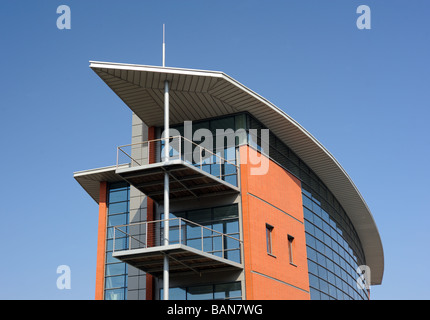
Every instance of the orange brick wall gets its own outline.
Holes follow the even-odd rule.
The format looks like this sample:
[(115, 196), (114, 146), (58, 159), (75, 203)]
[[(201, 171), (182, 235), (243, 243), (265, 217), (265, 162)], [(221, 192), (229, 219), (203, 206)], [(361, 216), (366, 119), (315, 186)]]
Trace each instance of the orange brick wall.
[(104, 287), (105, 265), (106, 243), (106, 234), (107, 212), (107, 182), (100, 182), (99, 197), (99, 208), (98, 231), (97, 256), (96, 273), (95, 298), (97, 300), (104, 300)]
[[(302, 202), (300, 181), (278, 165), (272, 161), (269, 161), (269, 171), (264, 175), (250, 175), (250, 164), (240, 164), (244, 250), (246, 299), (309, 299), (309, 284)], [(268, 255), (266, 247), (266, 223), (274, 227), (272, 234), (272, 255)], [(288, 235), (293, 236), (293, 259), (294, 265), (290, 264), (289, 258)], [(240, 149), (240, 156), (242, 160), (249, 147), (244, 145)]]

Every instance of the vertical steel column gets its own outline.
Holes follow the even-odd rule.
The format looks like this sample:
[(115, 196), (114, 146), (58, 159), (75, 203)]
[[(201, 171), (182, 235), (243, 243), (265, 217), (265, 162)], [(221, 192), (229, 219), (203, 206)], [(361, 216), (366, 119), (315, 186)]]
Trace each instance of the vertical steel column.
[[(164, 159), (165, 162), (169, 161), (169, 136), (170, 138), (169, 129), (169, 82), (166, 80), (164, 83), (165, 87), (164, 98), (164, 136), (165, 140)], [(169, 244), (169, 207), (169, 175), (166, 170), (164, 174), (164, 234), (164, 246)], [(164, 256), (163, 273), (163, 290), (164, 300), (169, 300), (169, 259), (167, 255)]]

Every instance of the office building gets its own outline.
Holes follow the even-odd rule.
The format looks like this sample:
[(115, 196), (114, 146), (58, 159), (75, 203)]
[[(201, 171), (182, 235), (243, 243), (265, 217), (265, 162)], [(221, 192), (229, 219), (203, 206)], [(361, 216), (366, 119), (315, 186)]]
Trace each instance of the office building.
[[(95, 299), (179, 299), (369, 299), (369, 285), (381, 285), (384, 268), (383, 248), (376, 224), (366, 203), (351, 179), (334, 157), (308, 132), (282, 110), (223, 72), (101, 62), (91, 62), (90, 67), (114, 92), (132, 112), (130, 141), (119, 147), (112, 145), (112, 166), (76, 172), (73, 176), (99, 206), (96, 283)], [(168, 140), (163, 136), (168, 129)]]

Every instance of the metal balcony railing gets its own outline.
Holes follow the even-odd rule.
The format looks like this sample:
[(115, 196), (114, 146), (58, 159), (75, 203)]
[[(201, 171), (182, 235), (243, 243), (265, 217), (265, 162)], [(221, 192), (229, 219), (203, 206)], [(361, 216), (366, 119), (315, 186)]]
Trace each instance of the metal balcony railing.
[[(128, 251), (132, 254), (132, 250), (160, 247), (170, 245), (181, 244), (203, 252), (207, 253), (239, 263), (242, 249), (242, 241), (231, 236), (209, 228), (183, 218), (173, 218), (169, 219), (141, 222), (117, 226), (114, 227), (113, 242), (113, 252), (124, 252)], [(167, 242), (164, 236), (164, 227), (167, 220), (169, 227), (169, 236)]]
[[(169, 138), (169, 160), (181, 160), (190, 164), (204, 171), (209, 173), (222, 180), (225, 180), (225, 177), (237, 174), (238, 165), (235, 160), (228, 160), (223, 157), (217, 152), (215, 153), (182, 136), (173, 136), (175, 137), (157, 139), (136, 143), (121, 146), (117, 147), (117, 158), (116, 165), (117, 167), (123, 164), (128, 163), (130, 167), (135, 167), (150, 163), (164, 162), (164, 150), (165, 141)], [(159, 157), (156, 155), (162, 155)]]

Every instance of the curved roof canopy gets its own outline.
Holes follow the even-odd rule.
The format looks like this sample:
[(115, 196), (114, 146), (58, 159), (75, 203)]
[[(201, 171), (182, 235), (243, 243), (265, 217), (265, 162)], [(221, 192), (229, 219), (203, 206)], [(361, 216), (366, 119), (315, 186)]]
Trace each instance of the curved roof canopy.
[(240, 83), (222, 72), (126, 64), (91, 61), (90, 67), (124, 102), (147, 126), (162, 126), (164, 122), (164, 80), (170, 80), (170, 123), (180, 123), (186, 120), (196, 120), (245, 111), (253, 115), (287, 145), (312, 169), (331, 191), (345, 210), (354, 226), (362, 244), (367, 264), (371, 271), (371, 285), (380, 284), (382, 280), (384, 268), (383, 248), (377, 227), (370, 211), (363, 198), (351, 179), (335, 158), (308, 132), (282, 110)]

